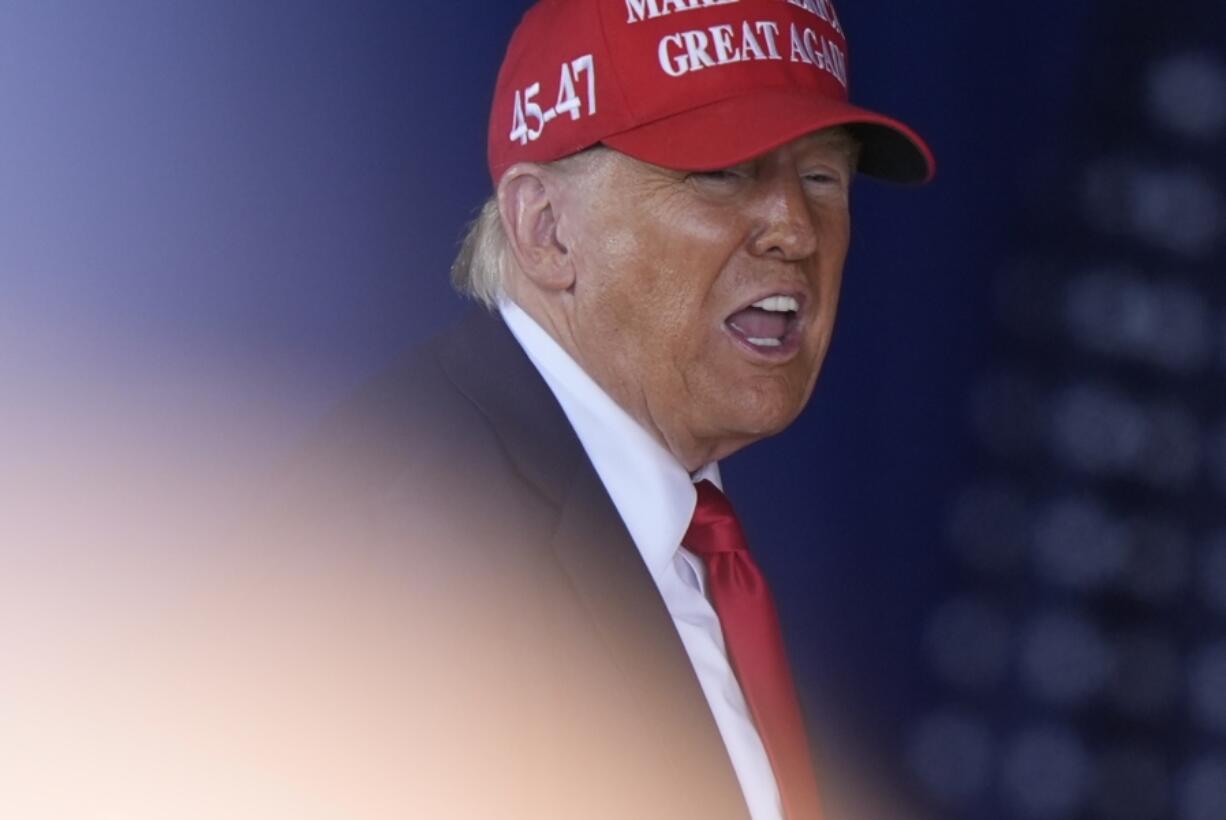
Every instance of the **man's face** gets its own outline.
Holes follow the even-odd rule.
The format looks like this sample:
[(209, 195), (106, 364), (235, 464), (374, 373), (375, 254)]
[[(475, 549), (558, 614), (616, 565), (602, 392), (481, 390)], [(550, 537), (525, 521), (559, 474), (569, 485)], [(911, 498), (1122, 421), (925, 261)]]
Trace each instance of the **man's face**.
[(849, 192), (854, 151), (846, 133), (837, 130), (808, 135), (749, 162), (714, 173), (690, 173), (655, 167), (610, 150), (602, 152), (569, 187), (558, 233), (572, 255), (576, 284), (566, 298), (571, 352), (590, 375), (691, 470), (783, 429), (799, 414), (811, 394), (832, 333), (843, 266), (849, 242)]

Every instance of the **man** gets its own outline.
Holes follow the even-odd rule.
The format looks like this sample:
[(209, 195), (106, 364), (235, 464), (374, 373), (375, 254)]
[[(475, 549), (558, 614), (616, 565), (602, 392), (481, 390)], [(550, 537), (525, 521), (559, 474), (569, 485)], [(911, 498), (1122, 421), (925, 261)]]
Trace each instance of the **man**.
[(406, 563), (421, 633), (431, 646), (418, 655), (432, 771), (414, 781), (436, 792), (435, 813), (461, 816), (817, 818), (820, 799), (771, 601), (720, 487), (718, 460), (789, 425), (805, 406), (829, 344), (849, 234), (848, 194), (855, 170), (902, 182), (926, 181), (934, 167), (927, 146), (905, 126), (847, 103), (846, 42), (834, 7), (826, 0), (542, 0), (525, 15), (508, 48), (494, 95), (488, 156), (495, 192), (474, 225), (452, 273), (457, 286), (489, 307), (411, 356), (338, 414), (325, 438), (328, 463), (312, 472), (342, 478), (351, 509), (327, 527), (351, 544), (382, 544)]

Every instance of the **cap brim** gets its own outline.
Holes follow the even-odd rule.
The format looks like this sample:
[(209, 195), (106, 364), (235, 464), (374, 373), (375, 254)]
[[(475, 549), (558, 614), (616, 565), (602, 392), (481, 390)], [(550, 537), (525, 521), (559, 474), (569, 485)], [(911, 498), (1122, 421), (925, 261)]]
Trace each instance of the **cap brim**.
[(898, 183), (917, 184), (929, 181), (935, 173), (935, 158), (927, 145), (913, 130), (894, 119), (845, 103), (789, 89), (761, 89), (752, 94), (730, 98), (678, 113), (605, 138), (601, 141), (620, 152), (653, 164), (683, 170), (711, 170), (737, 164), (772, 150), (803, 135), (831, 127), (846, 126), (863, 143), (858, 171), (873, 177)]

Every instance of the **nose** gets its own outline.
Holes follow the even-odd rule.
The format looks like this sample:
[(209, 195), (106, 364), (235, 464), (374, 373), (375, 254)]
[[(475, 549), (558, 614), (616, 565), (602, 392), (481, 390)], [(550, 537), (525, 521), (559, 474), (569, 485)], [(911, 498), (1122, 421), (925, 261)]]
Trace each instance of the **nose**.
[(760, 223), (751, 239), (750, 250), (757, 255), (789, 261), (796, 261), (814, 255), (818, 248), (816, 217), (813, 205), (806, 196), (800, 179), (794, 174), (776, 172), (760, 181)]

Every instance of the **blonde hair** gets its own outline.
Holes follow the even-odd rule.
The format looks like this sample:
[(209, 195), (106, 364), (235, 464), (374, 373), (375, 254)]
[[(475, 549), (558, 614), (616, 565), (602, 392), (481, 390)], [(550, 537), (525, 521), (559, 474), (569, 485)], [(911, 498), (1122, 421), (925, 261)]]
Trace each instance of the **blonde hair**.
[(503, 266), (510, 248), (500, 217), (497, 193), (486, 199), (475, 219), (469, 224), (456, 258), (451, 267), (451, 281), (457, 291), (491, 308), (496, 307), (503, 294)]

